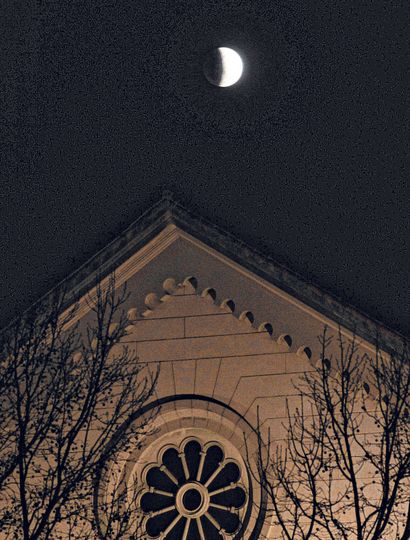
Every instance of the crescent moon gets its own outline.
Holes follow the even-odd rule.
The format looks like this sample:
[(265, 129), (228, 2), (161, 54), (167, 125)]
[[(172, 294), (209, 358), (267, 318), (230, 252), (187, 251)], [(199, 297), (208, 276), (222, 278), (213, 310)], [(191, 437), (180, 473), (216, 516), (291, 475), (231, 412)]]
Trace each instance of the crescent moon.
[(241, 78), (243, 71), (243, 63), (239, 54), (233, 49), (225, 47), (219, 47), (209, 53), (204, 66), (205, 76), (211, 84), (221, 87), (228, 87), (234, 85)]
[(241, 78), (243, 70), (243, 64), (242, 60), (240, 56), (235, 50), (224, 47), (220, 47), (219, 51), (221, 58), (222, 70), (221, 79), (218, 86), (224, 87), (228, 87), (233, 85)]

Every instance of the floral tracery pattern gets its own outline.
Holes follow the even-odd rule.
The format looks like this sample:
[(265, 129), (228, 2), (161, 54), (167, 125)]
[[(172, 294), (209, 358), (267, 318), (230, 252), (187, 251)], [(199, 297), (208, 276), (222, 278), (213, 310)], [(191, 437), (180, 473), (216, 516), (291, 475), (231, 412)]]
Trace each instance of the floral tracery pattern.
[(241, 482), (241, 469), (235, 460), (226, 457), (220, 445), (214, 442), (203, 445), (196, 439), (190, 439), (183, 442), (180, 448), (168, 445), (159, 453), (158, 463), (148, 466), (144, 474), (145, 488), (140, 495), (140, 507), (145, 515), (144, 526), (148, 538), (157, 538), (161, 540), (219, 540), (233, 537), (240, 527), (240, 509), (244, 507), (247, 498), (245, 490)]

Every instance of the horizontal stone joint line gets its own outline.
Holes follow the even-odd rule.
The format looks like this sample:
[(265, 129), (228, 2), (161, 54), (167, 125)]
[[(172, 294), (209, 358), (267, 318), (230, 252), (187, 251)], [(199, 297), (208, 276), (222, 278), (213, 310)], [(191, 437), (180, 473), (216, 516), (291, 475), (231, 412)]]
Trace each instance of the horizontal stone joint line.
[[(146, 339), (130, 340), (129, 341), (123, 340), (119, 343), (128, 343), (144, 343), (146, 342), (157, 343), (166, 341), (189, 340), (203, 339), (214, 338), (238, 336), (251, 336), (257, 334), (265, 334), (265, 332), (239, 332), (223, 334), (215, 334), (195, 336), (175, 337), (162, 338), (154, 339), (150, 338)], [(272, 343), (276, 343), (273, 340)]]
[[(163, 360), (139, 360), (143, 363), (155, 363), (178, 362), (184, 362), (196, 360), (216, 360), (220, 358), (220, 356), (213, 357), (205, 356), (206, 357), (184, 358), (178, 358)], [(294, 354), (290, 352), (281, 352), (277, 352), (257, 353), (249, 354), (237, 355), (239, 354), (231, 355), (226, 355), (222, 357), (222, 359), (239, 358), (244, 358), (248, 357), (253, 358), (257, 356), (269, 356), (273, 355)], [(282, 374), (292, 374), (288, 372), (279, 372), (281, 373), (276, 373), (277, 375)], [(293, 372), (297, 374), (301, 372)]]

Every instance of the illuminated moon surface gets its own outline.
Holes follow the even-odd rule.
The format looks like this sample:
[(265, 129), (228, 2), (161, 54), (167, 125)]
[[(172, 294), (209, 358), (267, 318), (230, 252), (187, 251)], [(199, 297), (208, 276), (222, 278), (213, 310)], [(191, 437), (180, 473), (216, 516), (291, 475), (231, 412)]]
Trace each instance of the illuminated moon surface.
[(208, 81), (212, 84), (221, 87), (228, 87), (234, 85), (241, 78), (243, 71), (243, 63), (241, 57), (235, 50), (225, 47), (220, 47), (213, 50), (207, 55), (204, 65), (204, 73)]

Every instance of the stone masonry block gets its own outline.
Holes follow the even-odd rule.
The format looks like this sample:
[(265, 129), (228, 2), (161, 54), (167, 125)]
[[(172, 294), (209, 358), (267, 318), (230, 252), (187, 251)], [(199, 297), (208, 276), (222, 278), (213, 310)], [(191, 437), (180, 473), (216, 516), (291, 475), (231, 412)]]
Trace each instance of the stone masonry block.
[(244, 322), (239, 320), (231, 314), (221, 313), (217, 315), (186, 317), (186, 337), (209, 336), (244, 333), (254, 333), (258, 331), (255, 328)]
[(126, 342), (156, 340), (178, 338), (184, 338), (184, 318), (167, 318), (165, 319), (144, 319), (136, 321), (133, 328), (122, 341)]
[(195, 386), (195, 393), (207, 396), (213, 396), (216, 383), (221, 363), (221, 359), (217, 358), (212, 358), (210, 359), (203, 359), (197, 360)]
[(223, 396), (228, 400), (231, 399), (240, 381), (244, 377), (251, 377), (251, 384), (257, 386), (258, 382), (258, 377), (261, 375), (281, 373), (285, 373), (286, 357), (286, 353), (280, 353), (276, 354), (263, 354), (258, 356), (254, 355), (232, 358), (222, 358), (220, 371), (218, 375), (218, 379), (215, 390), (215, 394)]
[(271, 354), (278, 352), (277, 344), (269, 339), (264, 339), (257, 333), (251, 333), (232, 336), (218, 336), (142, 342), (138, 345), (138, 355), (142, 361), (148, 361), (185, 360), (199, 358), (207, 358), (231, 356), (239, 356), (272, 353)]
[(177, 362), (173, 363), (173, 369), (175, 380), (176, 394), (192, 394), (194, 391), (195, 369), (195, 360), (189, 360), (185, 361)]
[(219, 308), (217, 305), (205, 301), (196, 295), (184, 295), (182, 296), (173, 296), (166, 301), (161, 303), (150, 313), (149, 318), (151, 319), (169, 317), (181, 317), (193, 315), (198, 315), (219, 314)]

